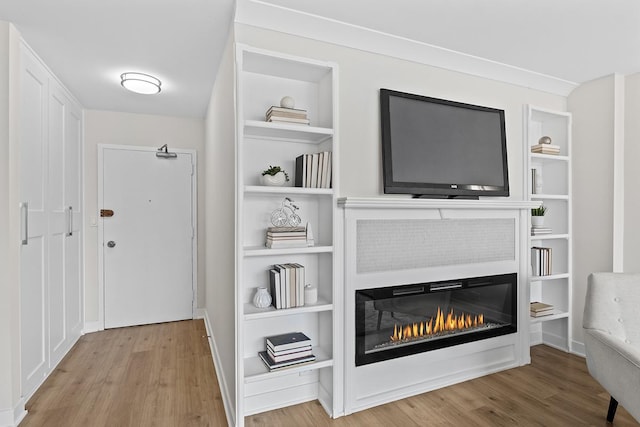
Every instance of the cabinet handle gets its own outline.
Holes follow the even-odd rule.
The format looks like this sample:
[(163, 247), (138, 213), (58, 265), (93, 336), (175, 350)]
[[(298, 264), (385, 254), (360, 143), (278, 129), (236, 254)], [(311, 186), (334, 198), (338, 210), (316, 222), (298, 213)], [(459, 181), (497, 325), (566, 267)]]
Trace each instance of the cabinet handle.
[(28, 202), (20, 202), (21, 220), (21, 245), (28, 245)]
[(73, 234), (73, 210), (72, 206), (69, 206), (67, 210), (67, 231), (66, 236), (72, 236)]

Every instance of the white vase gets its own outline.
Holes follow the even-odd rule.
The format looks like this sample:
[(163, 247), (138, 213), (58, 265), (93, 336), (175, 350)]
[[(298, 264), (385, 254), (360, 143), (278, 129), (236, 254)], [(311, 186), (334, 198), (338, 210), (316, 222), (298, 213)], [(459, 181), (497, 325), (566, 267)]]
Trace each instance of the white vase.
[(532, 227), (542, 227), (544, 224), (544, 216), (532, 216), (531, 219)]
[(262, 175), (262, 181), (263, 185), (270, 186), (282, 186), (284, 185), (286, 181), (286, 177), (284, 173), (285, 172), (279, 172), (274, 175), (268, 175), (270, 174)]
[(309, 284), (307, 284), (304, 289), (304, 301), (305, 305), (312, 305), (317, 303), (318, 299), (318, 292), (317, 288), (313, 287)]
[(270, 295), (267, 291), (267, 287), (257, 287), (253, 300), (254, 306), (258, 308), (266, 308), (271, 305), (272, 299)]

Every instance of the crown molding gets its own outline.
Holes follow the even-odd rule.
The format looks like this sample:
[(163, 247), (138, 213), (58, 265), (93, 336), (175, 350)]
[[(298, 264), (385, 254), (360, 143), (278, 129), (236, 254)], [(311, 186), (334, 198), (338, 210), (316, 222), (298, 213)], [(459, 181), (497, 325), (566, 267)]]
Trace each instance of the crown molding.
[(235, 23), (253, 26), (365, 51), (485, 78), (563, 96), (566, 96), (579, 85), (573, 82), (471, 55), (355, 25), (276, 5), (263, 0), (238, 0), (236, 10)]

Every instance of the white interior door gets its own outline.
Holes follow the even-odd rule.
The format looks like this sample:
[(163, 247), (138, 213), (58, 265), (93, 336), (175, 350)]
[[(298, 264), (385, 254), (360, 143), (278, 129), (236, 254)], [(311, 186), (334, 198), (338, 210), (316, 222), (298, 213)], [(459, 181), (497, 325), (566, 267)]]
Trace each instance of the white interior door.
[(195, 180), (195, 153), (178, 152), (176, 158), (158, 158), (154, 149), (104, 146), (102, 150), (102, 198), (100, 205), (105, 214), (101, 214), (103, 255), (104, 311), (105, 328), (110, 328), (187, 319), (193, 318), (194, 250), (195, 222), (194, 208)]

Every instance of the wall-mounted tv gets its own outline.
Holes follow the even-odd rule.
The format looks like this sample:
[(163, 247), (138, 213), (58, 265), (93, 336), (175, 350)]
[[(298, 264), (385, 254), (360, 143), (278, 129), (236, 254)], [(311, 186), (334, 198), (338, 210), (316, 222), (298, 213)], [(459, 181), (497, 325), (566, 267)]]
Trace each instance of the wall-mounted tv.
[(381, 88), (380, 95), (384, 192), (390, 194), (410, 194), (416, 197), (452, 198), (477, 198), (481, 196), (509, 196), (509, 188), (504, 110), (389, 90)]

